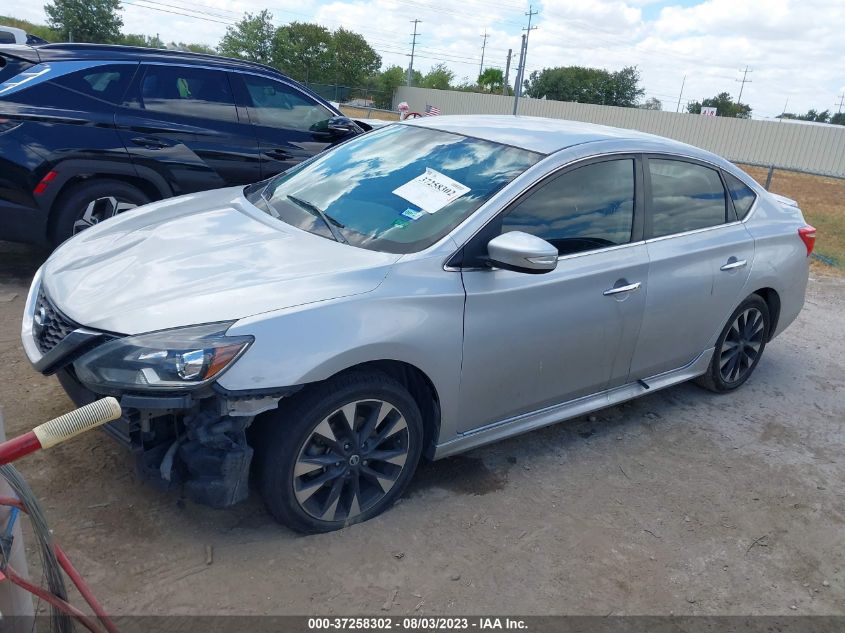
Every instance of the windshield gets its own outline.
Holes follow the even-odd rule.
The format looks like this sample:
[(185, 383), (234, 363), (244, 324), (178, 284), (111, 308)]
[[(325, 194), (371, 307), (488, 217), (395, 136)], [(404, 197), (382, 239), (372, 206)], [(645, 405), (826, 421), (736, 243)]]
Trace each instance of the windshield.
[(406, 125), (393, 125), (355, 138), (268, 181), (247, 188), (246, 196), (256, 207), (289, 224), (325, 237), (368, 249), (396, 253), (410, 253), (426, 248), (447, 234), (501, 188), (541, 158), (537, 153), (491, 142), (436, 130)]

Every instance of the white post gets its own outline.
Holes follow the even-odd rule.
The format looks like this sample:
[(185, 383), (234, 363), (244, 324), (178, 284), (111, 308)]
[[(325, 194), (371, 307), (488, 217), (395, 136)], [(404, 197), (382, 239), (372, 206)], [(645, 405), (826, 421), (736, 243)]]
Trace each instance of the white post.
[[(28, 633), (34, 630), (34, 608), (31, 594), (5, 580), (0, 585), (0, 629), (5, 633)], [(14, 538), (10, 555), (10, 563), (17, 573), (25, 578), (29, 577), (21, 528), (23, 515), (19, 514), (13, 532)], [(10, 512), (10, 508), (0, 505), (0, 534), (4, 533)], [(13, 492), (4, 479), (0, 476), (0, 496), (15, 496)], [(5, 441), (6, 437), (2, 410), (0, 410), (0, 441)]]

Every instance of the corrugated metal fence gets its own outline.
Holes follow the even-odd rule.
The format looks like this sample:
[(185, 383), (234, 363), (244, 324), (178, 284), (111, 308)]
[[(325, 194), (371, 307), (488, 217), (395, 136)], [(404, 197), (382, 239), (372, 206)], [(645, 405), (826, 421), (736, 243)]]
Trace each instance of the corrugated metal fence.
[[(845, 126), (813, 125), (704, 116), (669, 112), (534, 99), (520, 99), (519, 114), (581, 121), (637, 130), (675, 139), (714, 152), (732, 161), (845, 178)], [(439, 107), (443, 114), (512, 114), (513, 98), (497, 95), (401, 87), (396, 92), (394, 105), (406, 100), (412, 111), (424, 112), (426, 104)]]

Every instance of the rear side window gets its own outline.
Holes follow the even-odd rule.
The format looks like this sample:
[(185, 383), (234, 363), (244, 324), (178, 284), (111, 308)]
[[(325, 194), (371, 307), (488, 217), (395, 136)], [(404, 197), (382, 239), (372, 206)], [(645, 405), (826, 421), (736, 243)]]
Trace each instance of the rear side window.
[(621, 159), (591, 164), (565, 173), (546, 184), (521, 202), (503, 218), (502, 232), (521, 231), (540, 237), (554, 245), (562, 255), (612, 246), (630, 242), (632, 234), (635, 192), (633, 159)]
[(650, 168), (652, 200), (651, 210), (652, 236), (659, 237), (713, 226), (726, 223), (726, 194), (719, 174), (716, 170), (696, 164), (681, 161), (649, 158), (648, 163)]
[(737, 215), (740, 220), (744, 219), (748, 214), (756, 199), (756, 194), (746, 185), (740, 180), (728, 172), (723, 172)]
[(329, 110), (306, 95), (280, 82), (258, 76), (246, 74), (242, 75), (250, 100), (250, 117), (253, 122), (263, 126), (286, 128), (302, 131), (313, 131), (320, 128), (320, 124), (325, 122), (333, 116)]
[(55, 79), (54, 83), (78, 93), (112, 103), (120, 103), (137, 68), (137, 64), (116, 65), (98, 66), (61, 76)]
[(172, 66), (149, 66), (141, 82), (140, 97), (140, 105), (143, 109), (171, 114), (224, 121), (237, 121), (236, 110), (230, 84), (225, 72), (198, 68)]
[(10, 32), (6, 31), (0, 30), (0, 44), (16, 44), (16, 38), (14, 34)]

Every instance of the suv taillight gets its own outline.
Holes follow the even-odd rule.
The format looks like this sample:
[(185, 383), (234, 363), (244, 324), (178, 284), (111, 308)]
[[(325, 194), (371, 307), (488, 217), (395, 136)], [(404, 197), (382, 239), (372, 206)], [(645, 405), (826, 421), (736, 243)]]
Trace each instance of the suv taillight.
[(813, 227), (808, 225), (798, 229), (799, 236), (805, 245), (807, 252), (807, 256), (809, 257), (813, 251), (816, 238), (816, 229)]

